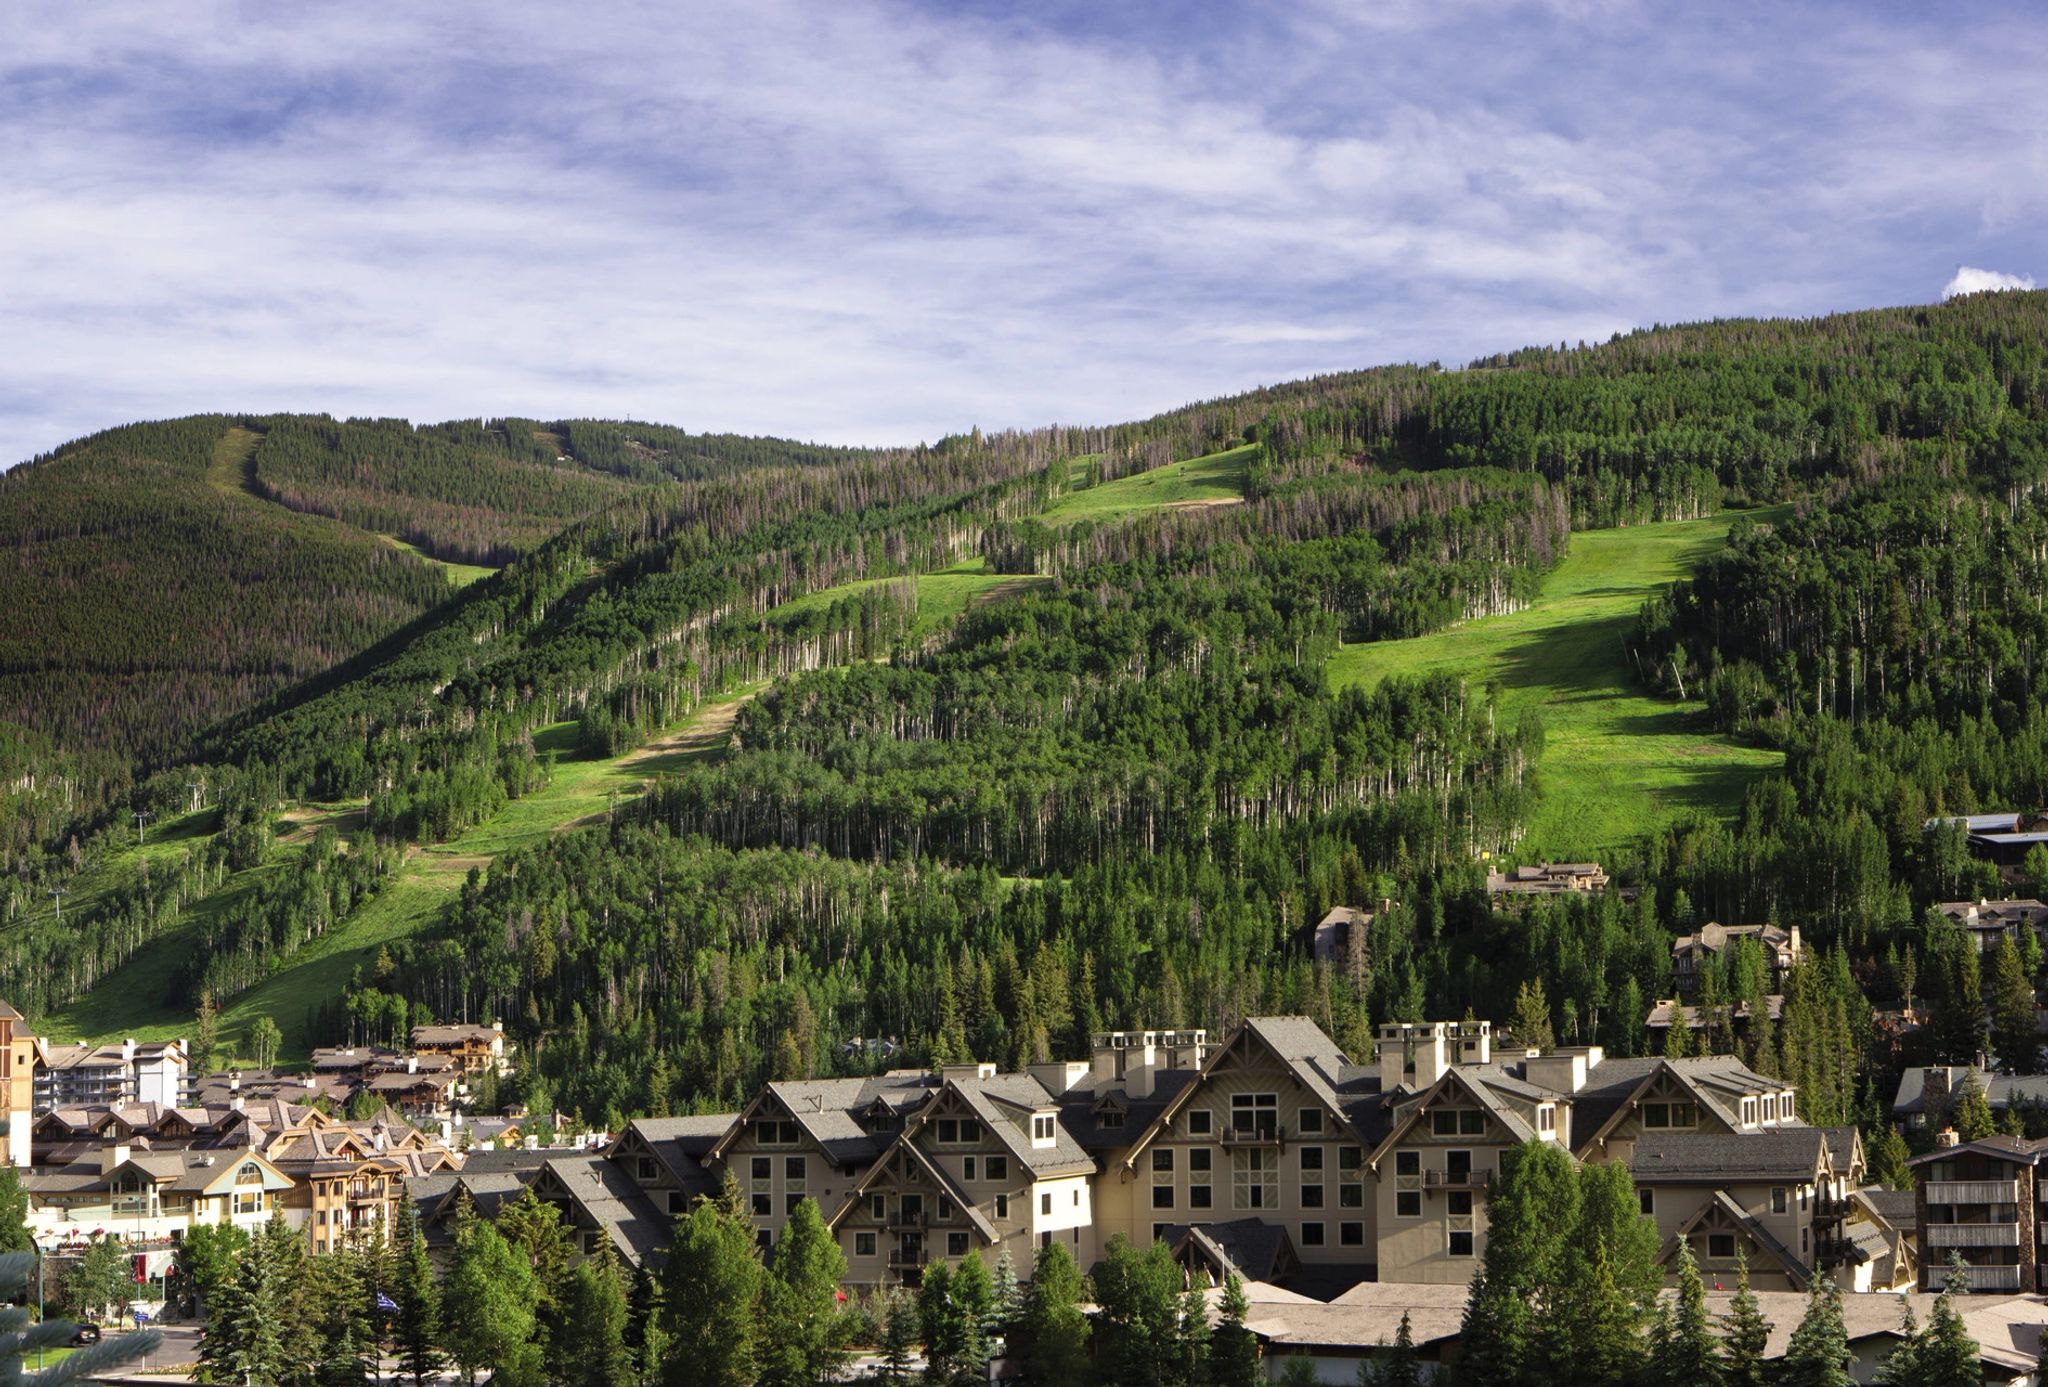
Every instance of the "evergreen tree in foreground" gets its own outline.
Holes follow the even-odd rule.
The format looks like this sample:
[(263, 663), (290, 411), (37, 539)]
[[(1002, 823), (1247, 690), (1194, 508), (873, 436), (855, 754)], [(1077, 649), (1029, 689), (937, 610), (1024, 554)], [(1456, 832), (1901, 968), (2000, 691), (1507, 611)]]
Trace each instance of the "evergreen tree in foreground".
[(1723, 1379), (1727, 1387), (1765, 1387), (1764, 1357), (1771, 1327), (1763, 1317), (1748, 1276), (1746, 1254), (1738, 1247), (1737, 1287), (1721, 1326), (1724, 1361)]
[(670, 1258), (662, 1273), (662, 1330), (667, 1340), (661, 1380), (665, 1387), (751, 1387), (757, 1379), (761, 1329), (759, 1310), (764, 1274), (751, 1224), (720, 1203), (705, 1201), (677, 1222)]
[(815, 1202), (806, 1197), (797, 1204), (774, 1251), (765, 1285), (765, 1326), (761, 1381), (764, 1387), (807, 1387), (828, 1379), (845, 1360), (844, 1346), (851, 1327), (838, 1305), (838, 1288), (847, 1268), (836, 1239), (826, 1228)]
[(565, 1387), (631, 1387), (636, 1379), (625, 1336), (628, 1313), (626, 1288), (617, 1257), (608, 1238), (572, 1272), (565, 1297), (561, 1324), (556, 1336), (557, 1380)]
[(401, 1200), (394, 1235), (394, 1264), (391, 1297), (397, 1306), (392, 1332), (394, 1348), (401, 1370), (413, 1379), (414, 1387), (424, 1387), (426, 1380), (438, 1372), (442, 1359), (438, 1346), (440, 1334), (440, 1292), (415, 1207), (411, 1199)]
[(1083, 1280), (1067, 1246), (1055, 1239), (1039, 1251), (1012, 1348), (1029, 1382), (1046, 1384), (1082, 1381), (1086, 1377), (1091, 1328), (1081, 1308)]
[(1392, 1348), (1376, 1360), (1368, 1359), (1361, 1363), (1358, 1378), (1360, 1387), (1421, 1387), (1422, 1381), (1420, 1364), (1414, 1348), (1412, 1327), (1409, 1314), (1404, 1311)]
[(1677, 1243), (1678, 1288), (1674, 1303), (1660, 1306), (1658, 1324), (1652, 1338), (1648, 1379), (1656, 1387), (1720, 1387), (1723, 1380), (1722, 1355), (1705, 1307), (1704, 1290), (1688, 1238)]
[(1233, 1271), (1226, 1277), (1219, 1321), (1211, 1335), (1210, 1356), (1210, 1380), (1217, 1387), (1251, 1387), (1258, 1379), (1258, 1346), (1255, 1338), (1245, 1326), (1250, 1307), (1240, 1277)]
[(1842, 1314), (1841, 1294), (1831, 1281), (1817, 1280), (1810, 1290), (1805, 1314), (1791, 1337), (1778, 1378), (1779, 1387), (1852, 1387), (1847, 1367), (1851, 1361)]

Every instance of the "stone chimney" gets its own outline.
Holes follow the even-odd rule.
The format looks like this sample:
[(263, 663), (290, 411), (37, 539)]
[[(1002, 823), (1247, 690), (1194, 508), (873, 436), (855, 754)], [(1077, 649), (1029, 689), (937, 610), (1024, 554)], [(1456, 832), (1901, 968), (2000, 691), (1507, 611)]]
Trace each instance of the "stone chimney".
[(1954, 1148), (1960, 1144), (1959, 1134), (1952, 1126), (1944, 1129), (1936, 1135), (1935, 1144), (1937, 1149)]
[(1929, 1066), (1925, 1073), (1923, 1084), (1923, 1115), (1931, 1119), (1938, 1119), (1946, 1113), (1952, 1093), (1952, 1075), (1948, 1066)]
[(1416, 1091), (1428, 1088), (1439, 1080), (1456, 1059), (1449, 1045), (1449, 1024), (1442, 1022), (1392, 1023), (1380, 1026), (1378, 1034), (1379, 1068), (1382, 1094), (1390, 1094), (1404, 1086)]

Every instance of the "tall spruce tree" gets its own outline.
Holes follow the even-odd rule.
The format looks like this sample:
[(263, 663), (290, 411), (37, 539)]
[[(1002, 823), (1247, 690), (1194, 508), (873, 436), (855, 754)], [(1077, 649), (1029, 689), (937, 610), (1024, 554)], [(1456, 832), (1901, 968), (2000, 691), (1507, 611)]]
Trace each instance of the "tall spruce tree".
[(1649, 1381), (1657, 1387), (1722, 1387), (1723, 1365), (1721, 1352), (1705, 1307), (1704, 1287), (1687, 1238), (1678, 1240), (1676, 1259), (1677, 1292), (1667, 1309), (1660, 1303), (1660, 1333), (1653, 1336)]
[(1028, 1288), (1013, 1349), (1027, 1382), (1046, 1385), (1084, 1380), (1087, 1369), (1091, 1325), (1081, 1308), (1083, 1287), (1080, 1273), (1066, 1245), (1054, 1239), (1039, 1250)]
[(1359, 1387), (1422, 1387), (1421, 1365), (1415, 1349), (1410, 1314), (1404, 1310), (1394, 1341), (1386, 1352), (1361, 1363), (1358, 1376)]
[(438, 1373), (442, 1358), (439, 1347), (440, 1325), (440, 1291), (412, 1199), (401, 1200), (394, 1235), (393, 1301), (397, 1304), (392, 1333), (395, 1352), (402, 1370), (419, 1387)]
[(629, 1300), (618, 1260), (608, 1239), (570, 1275), (560, 1327), (553, 1342), (552, 1381), (564, 1387), (631, 1387), (637, 1379), (626, 1339)]
[(1217, 1387), (1252, 1387), (1258, 1380), (1258, 1343), (1245, 1324), (1250, 1308), (1241, 1279), (1234, 1271), (1226, 1276), (1218, 1321), (1211, 1336), (1210, 1355), (1210, 1381)]
[(1847, 1343), (1839, 1289), (1829, 1279), (1817, 1279), (1810, 1289), (1804, 1316), (1790, 1338), (1778, 1378), (1779, 1387), (1853, 1387), (1848, 1369), (1851, 1359)]
[(764, 1387), (811, 1387), (828, 1379), (845, 1360), (844, 1348), (852, 1327), (838, 1305), (838, 1289), (847, 1267), (836, 1240), (826, 1228), (815, 1202), (806, 1196), (791, 1213), (768, 1268), (763, 1305), (763, 1344), (760, 1380)]
[(1910, 1300), (1902, 1299), (1902, 1316), (1898, 1343), (1882, 1362), (1872, 1379), (1872, 1387), (1925, 1387), (1926, 1381), (1920, 1358), (1923, 1339)]
[(2034, 986), (2011, 934), (2003, 936), (1992, 956), (1989, 1004), (1992, 1043), (2002, 1067), (2024, 1074), (2032, 1074), (2039, 1068), (2040, 1040), (2036, 1019), (2036, 996)]
[(764, 1273), (750, 1220), (736, 1217), (720, 1202), (704, 1201), (677, 1222), (669, 1259), (662, 1272), (660, 1325), (665, 1349), (660, 1381), (666, 1387), (751, 1387), (757, 1380), (761, 1339), (760, 1306)]
[(1737, 1285), (1728, 1310), (1721, 1323), (1724, 1363), (1723, 1377), (1727, 1387), (1764, 1387), (1766, 1376), (1764, 1356), (1772, 1327), (1763, 1316), (1748, 1275), (1746, 1255), (1738, 1248)]

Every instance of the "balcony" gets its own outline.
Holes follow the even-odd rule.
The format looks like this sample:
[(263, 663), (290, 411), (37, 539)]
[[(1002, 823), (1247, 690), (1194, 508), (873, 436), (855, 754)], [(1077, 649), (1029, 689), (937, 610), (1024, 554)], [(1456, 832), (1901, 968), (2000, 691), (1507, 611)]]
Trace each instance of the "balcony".
[(920, 1212), (906, 1213), (899, 1211), (889, 1215), (884, 1226), (891, 1232), (921, 1231), (929, 1227), (931, 1221), (929, 1213)]
[(1278, 1124), (1241, 1129), (1233, 1128), (1226, 1129), (1221, 1138), (1222, 1145), (1227, 1149), (1256, 1148), (1278, 1149), (1284, 1146), (1286, 1139), (1283, 1131)]
[(1963, 1268), (1967, 1286), (1973, 1291), (2019, 1291), (2021, 1284), (2021, 1268), (2017, 1266), (1967, 1266)]
[(927, 1248), (905, 1249), (899, 1247), (890, 1249), (887, 1255), (887, 1266), (894, 1270), (920, 1268), (927, 1264), (929, 1253)]
[(2016, 1205), (2019, 1201), (2019, 1181), (1927, 1181), (1923, 1187), (1926, 1202), (1931, 1205)]
[(1953, 1224), (1928, 1224), (1922, 1230), (1925, 1246), (1937, 1248), (1969, 1248), (2019, 1246), (2020, 1232), (2017, 1223), (1957, 1223)]
[(1424, 1186), (1431, 1188), (1462, 1189), (1484, 1189), (1490, 1187), (1493, 1177), (1493, 1171), (1469, 1169), (1462, 1171), (1442, 1171), (1432, 1170), (1424, 1172)]

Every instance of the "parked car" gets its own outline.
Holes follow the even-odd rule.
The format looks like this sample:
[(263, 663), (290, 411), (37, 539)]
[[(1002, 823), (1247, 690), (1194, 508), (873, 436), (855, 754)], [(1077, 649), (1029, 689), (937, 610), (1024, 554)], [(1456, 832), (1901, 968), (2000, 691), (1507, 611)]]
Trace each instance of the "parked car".
[(102, 1331), (96, 1324), (84, 1323), (76, 1326), (69, 1342), (72, 1347), (82, 1347), (98, 1343), (102, 1337)]

